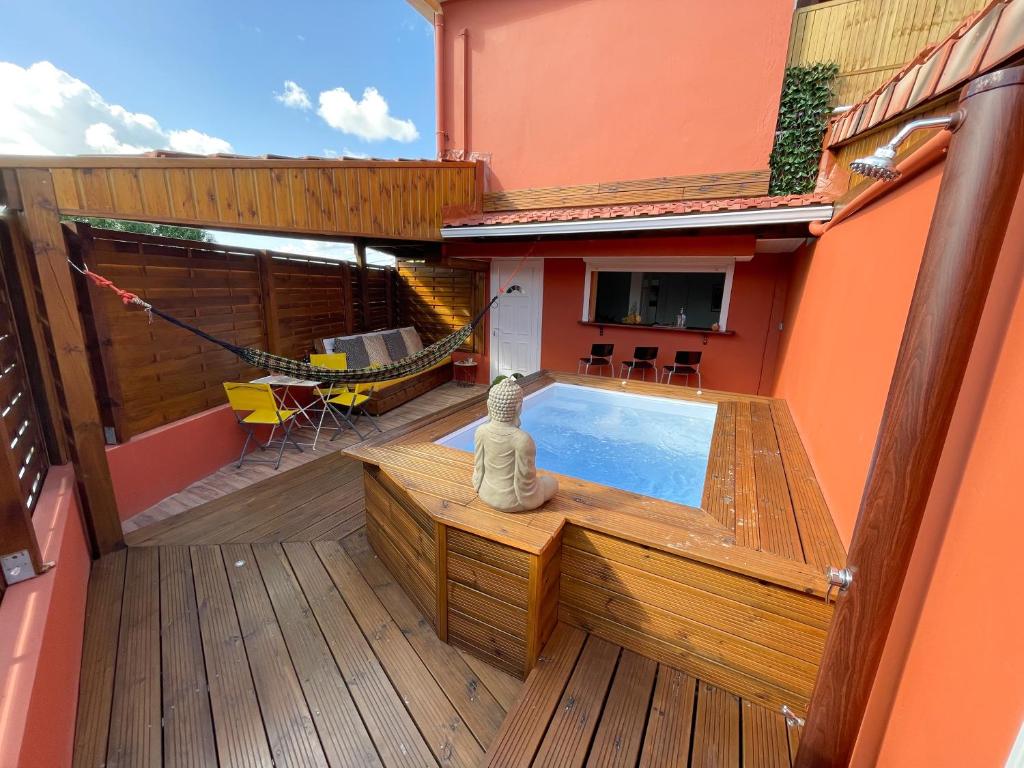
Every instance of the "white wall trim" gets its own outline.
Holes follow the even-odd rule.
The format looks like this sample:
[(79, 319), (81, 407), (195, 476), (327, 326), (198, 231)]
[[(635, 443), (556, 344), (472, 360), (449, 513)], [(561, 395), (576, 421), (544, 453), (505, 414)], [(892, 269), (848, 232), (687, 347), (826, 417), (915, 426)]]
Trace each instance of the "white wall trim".
[(663, 216), (629, 217), (573, 221), (441, 227), (441, 236), (445, 239), (529, 236), (534, 235), (577, 234), (723, 227), (750, 226), (789, 223), (808, 223), (814, 221), (830, 221), (833, 215), (833, 205), (815, 205), (787, 208), (757, 209), (684, 214)]
[(591, 321), (590, 294), (595, 272), (701, 272), (724, 272), (725, 279), (719, 325), (723, 331), (728, 329), (728, 319), (735, 266), (737, 261), (748, 261), (754, 257), (698, 257), (681, 256), (642, 259), (611, 257), (584, 258), (585, 272), (582, 314), (580, 318), (584, 321)]

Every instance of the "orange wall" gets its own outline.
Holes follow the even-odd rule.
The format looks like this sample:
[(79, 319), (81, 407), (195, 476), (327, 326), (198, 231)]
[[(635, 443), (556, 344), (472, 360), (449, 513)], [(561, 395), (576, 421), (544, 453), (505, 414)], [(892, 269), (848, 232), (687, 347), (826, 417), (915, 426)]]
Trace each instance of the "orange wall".
[(244, 441), (244, 434), (237, 424), (232, 411), (226, 406), (220, 406), (138, 435), (125, 443), (106, 448), (120, 519), (125, 520), (237, 459)]
[(843, 541), (849, 544), (931, 217), (941, 175), (941, 166), (932, 169), (830, 230), (799, 256), (790, 289), (773, 395), (786, 399), (802, 436)]
[(444, 5), (444, 112), (450, 138), (448, 147), (491, 155), (491, 190), (767, 168), (775, 127), (793, 0), (733, 0), (724, 3), (695, 0), (514, 0), (448, 0)]
[(51, 467), (32, 519), (44, 561), (54, 561), (57, 565), (43, 576), (9, 587), (0, 605), (0, 766), (7, 768), (18, 766), (67, 766), (71, 764), (90, 560), (74, 486), (74, 474), (69, 466)]
[[(606, 328), (602, 337), (595, 327), (580, 325), (584, 288), (585, 266), (581, 253), (591, 257), (634, 257), (725, 256), (749, 257), (754, 249), (754, 237), (685, 237), (618, 240), (546, 241), (533, 244), (514, 243), (446, 245), (446, 255), (473, 258), (518, 258), (526, 254), (545, 258), (541, 342), (541, 367), (553, 370), (576, 372), (579, 357), (588, 353), (592, 343), (614, 343), (616, 360), (627, 359), (635, 346), (659, 346), (659, 364), (669, 364), (676, 350), (703, 350), (702, 371), (706, 388), (755, 393), (770, 382), (774, 363), (777, 320), (773, 322), (773, 311), (779, 313), (789, 275), (791, 256), (761, 254), (751, 261), (736, 263), (728, 323), (735, 336), (711, 336), (706, 347), (700, 335), (636, 329)], [(480, 356), (478, 381), (486, 381), (490, 362), (486, 353)]]

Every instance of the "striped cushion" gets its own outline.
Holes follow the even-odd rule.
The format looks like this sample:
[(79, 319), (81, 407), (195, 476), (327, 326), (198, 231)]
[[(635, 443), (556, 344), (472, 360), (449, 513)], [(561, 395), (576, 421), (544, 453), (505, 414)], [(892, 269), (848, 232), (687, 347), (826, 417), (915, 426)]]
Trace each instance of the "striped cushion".
[(362, 336), (369, 358), (370, 365), (385, 365), (392, 362), (382, 333), (372, 333)]
[(401, 332), (396, 329), (391, 331), (385, 331), (382, 335), (388, 354), (392, 361), (400, 360), (408, 355), (407, 348)]
[(423, 349), (423, 343), (417, 331), (413, 327), (399, 328), (399, 332), (403, 338), (408, 355), (415, 354)]
[(350, 369), (357, 369), (369, 367), (371, 362), (363, 336), (336, 337), (331, 341), (329, 352), (334, 353), (343, 353), (347, 355), (347, 364)]

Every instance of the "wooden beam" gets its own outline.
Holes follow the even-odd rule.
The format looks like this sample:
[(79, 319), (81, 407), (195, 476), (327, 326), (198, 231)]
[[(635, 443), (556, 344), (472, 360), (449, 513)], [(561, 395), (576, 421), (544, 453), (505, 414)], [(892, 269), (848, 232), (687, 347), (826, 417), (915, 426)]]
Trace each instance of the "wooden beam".
[(978, 78), (965, 89), (960, 105), (966, 116), (952, 138), (940, 188), (848, 556), (853, 582), (839, 597), (796, 760), (797, 768), (849, 764), (898, 602), (986, 300), (1024, 170), (1024, 67), (1015, 67)]
[(39, 275), (42, 294), (56, 356), (64, 399), (70, 422), (73, 460), (92, 545), (96, 554), (106, 554), (124, 546), (121, 527), (104, 445), (103, 430), (98, 411), (83, 331), (78, 314), (76, 295), (68, 262), (69, 255), (59, 217), (51, 176), (47, 170), (23, 169), (17, 175), (23, 201), (26, 224)]
[[(36, 575), (43, 573), (43, 564), (31, 517), (18, 477), (18, 468), (15, 464), (14, 455), (8, 450), (0, 451), (0, 555), (10, 555), (24, 550), (28, 552)], [(5, 446), (10, 443), (10, 436), (2, 420), (0, 420), (0, 440), (4, 441)], [(4, 577), (0, 572), (0, 584)]]
[(280, 322), (279, 311), (274, 282), (274, 268), (272, 256), (265, 250), (261, 250), (256, 254), (257, 260), (260, 293), (267, 346), (267, 351), (278, 355), (282, 354), (280, 339)]
[(366, 241), (362, 239), (355, 239), (353, 243), (357, 265), (361, 298), (362, 313), (358, 327), (360, 332), (368, 330), (368, 319), (369, 297), (368, 275), (366, 261)]

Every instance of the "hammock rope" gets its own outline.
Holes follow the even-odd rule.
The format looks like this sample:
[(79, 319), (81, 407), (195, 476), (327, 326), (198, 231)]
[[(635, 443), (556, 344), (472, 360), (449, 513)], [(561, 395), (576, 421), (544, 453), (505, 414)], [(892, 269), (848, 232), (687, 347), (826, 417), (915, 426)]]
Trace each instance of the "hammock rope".
[(241, 347), (213, 336), (198, 328), (168, 314), (132, 293), (117, 286), (110, 280), (92, 271), (84, 264), (80, 266), (67, 259), (72, 267), (99, 287), (113, 291), (126, 307), (137, 306), (146, 312), (151, 322), (153, 315), (225, 349), (254, 367), (272, 372), (325, 383), (354, 384), (377, 383), (405, 377), (427, 370), (451, 355), (470, 335), (501, 295), (509, 291), (511, 283), (532, 251), (531, 247), (489, 303), (467, 324), (445, 337), (415, 353), (388, 364), (356, 369), (335, 370), (313, 365), (302, 361), (276, 355), (251, 347)]

